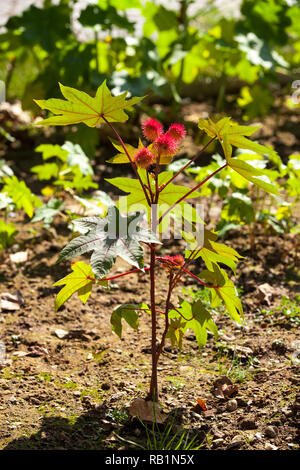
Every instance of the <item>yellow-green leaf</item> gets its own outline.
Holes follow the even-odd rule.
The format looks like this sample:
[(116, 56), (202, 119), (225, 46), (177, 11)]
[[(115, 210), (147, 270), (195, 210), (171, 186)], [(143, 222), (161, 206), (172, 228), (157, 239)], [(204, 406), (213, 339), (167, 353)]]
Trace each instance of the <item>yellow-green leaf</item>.
[(211, 307), (214, 308), (219, 306), (222, 301), (225, 305), (225, 307), (231, 318), (235, 321), (241, 324), (242, 323), (241, 316), (243, 319), (243, 310), (241, 302), (238, 296), (234, 285), (232, 281), (228, 278), (227, 274), (224, 270), (219, 268), (217, 264), (213, 264), (213, 271), (207, 270), (200, 273), (199, 277), (203, 278), (211, 284), (212, 284), (211, 291)]
[[(161, 190), (159, 197), (159, 202), (157, 205), (157, 218), (163, 215), (166, 210), (170, 209), (168, 216), (164, 217), (159, 226), (160, 233), (165, 232), (170, 227), (172, 218), (181, 220), (183, 219), (197, 223), (204, 223), (193, 206), (189, 206), (183, 201), (176, 206), (177, 200), (189, 192), (189, 188), (171, 183)], [(125, 192), (130, 194), (120, 197), (117, 206), (121, 212), (146, 211), (147, 213), (149, 223), (151, 219), (151, 209), (148, 204), (141, 186), (138, 179), (123, 177), (118, 177), (105, 180)], [(162, 186), (173, 176), (173, 172), (166, 171), (159, 174), (158, 179), (158, 185)], [(147, 185), (147, 175), (146, 170), (140, 168), (139, 172), (143, 183)], [(195, 198), (200, 196), (200, 192), (195, 191), (189, 195), (189, 198)], [(153, 178), (149, 178), (154, 193), (155, 189), (155, 182)]]
[(143, 310), (147, 311), (149, 310), (148, 306), (144, 303), (138, 304), (125, 304), (118, 307), (114, 310), (111, 316), (111, 320), (110, 320), (112, 329), (119, 337), (121, 340), (122, 336), (122, 319), (124, 319), (134, 330), (138, 330), (139, 320), (138, 311)]
[(213, 264), (217, 264), (221, 263), (231, 268), (235, 275), (236, 273), (236, 268), (239, 258), (243, 258), (237, 251), (227, 245), (216, 242), (217, 238), (217, 234), (208, 230), (204, 229), (203, 245), (199, 247), (196, 238), (190, 233), (183, 233), (183, 237), (189, 244), (188, 248), (185, 252), (185, 255), (188, 259), (192, 251), (196, 251), (193, 258), (196, 259), (201, 257), (205, 264), (208, 270), (213, 270)]
[(53, 288), (55, 286), (65, 285), (64, 286), (57, 295), (55, 302), (55, 308), (56, 312), (75, 292), (78, 292), (78, 295), (81, 301), (85, 304), (92, 291), (92, 286), (94, 282), (96, 282), (95, 276), (90, 266), (84, 262), (80, 261), (75, 263), (71, 267), (73, 272), (69, 274), (62, 279), (53, 284)]
[(240, 160), (236, 158), (229, 158), (227, 161), (229, 166), (243, 177), (249, 181), (265, 190), (267, 192), (273, 194), (279, 194), (277, 187), (273, 184), (271, 184), (269, 179), (262, 170), (255, 168), (244, 161)]
[(210, 119), (206, 120), (201, 118), (199, 120), (198, 126), (200, 129), (205, 131), (208, 136), (217, 138), (220, 142), (223, 148), (226, 160), (230, 159), (232, 155), (232, 146), (242, 149), (248, 149), (258, 153), (259, 154), (264, 154), (271, 155), (276, 153), (273, 149), (254, 142), (247, 138), (257, 131), (262, 126), (241, 126), (231, 121), (229, 117), (225, 117), (215, 123)]
[[(120, 152), (108, 160), (107, 161), (108, 163), (119, 164), (129, 163), (130, 161), (121, 144), (117, 141), (113, 139), (110, 139), (115, 148)], [(137, 148), (129, 144), (125, 144), (126, 149), (132, 160), (133, 160), (135, 155), (139, 149), (144, 147), (144, 146), (141, 140), (139, 138), (139, 144)]]
[(182, 349), (182, 342), (184, 334), (183, 328), (184, 328), (186, 324), (187, 323), (181, 319), (183, 318), (171, 318), (169, 322), (169, 325), (168, 330), (166, 336), (166, 340), (167, 338), (171, 341), (171, 346), (174, 347), (177, 345), (180, 350)]
[(66, 100), (57, 99), (39, 100), (34, 100), (41, 108), (49, 110), (55, 115), (37, 123), (39, 125), (68, 125), (82, 122), (90, 127), (94, 127), (101, 123), (105, 122), (103, 118), (110, 122), (126, 122), (129, 116), (123, 111), (129, 108), (143, 99), (143, 97), (134, 97), (126, 101), (127, 91), (118, 96), (113, 97), (110, 91), (106, 85), (106, 80), (99, 87), (95, 97), (92, 97), (86, 93), (60, 84), (61, 91)]
[[(200, 299), (192, 303), (180, 298), (180, 308), (169, 311), (169, 318), (172, 319), (180, 317), (184, 319), (184, 323), (180, 322), (179, 324), (171, 324), (168, 331), (169, 335), (168, 336), (173, 344), (176, 340), (179, 346), (181, 346), (182, 338), (183, 333), (192, 328), (194, 332), (200, 349), (206, 344), (207, 338), (207, 330), (210, 330), (217, 338), (218, 331), (210, 313), (205, 308)], [(170, 327), (174, 329), (176, 327), (175, 331), (170, 330)]]
[(24, 181), (20, 181), (15, 175), (3, 179), (4, 183), (5, 183), (2, 192), (6, 193), (13, 201), (17, 209), (23, 209), (28, 216), (32, 218), (34, 211), (34, 207), (41, 207), (42, 203), (38, 197), (31, 192)]

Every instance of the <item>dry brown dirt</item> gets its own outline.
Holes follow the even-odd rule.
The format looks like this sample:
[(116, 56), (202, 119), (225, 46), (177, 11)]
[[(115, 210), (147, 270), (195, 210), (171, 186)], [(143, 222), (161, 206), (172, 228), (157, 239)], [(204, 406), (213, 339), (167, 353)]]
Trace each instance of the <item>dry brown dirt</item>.
[[(70, 271), (69, 264), (55, 265), (58, 253), (67, 242), (66, 231), (56, 222), (55, 233), (47, 232), (37, 227), (38, 235), (30, 235), (20, 217), (18, 243), (3, 254), (1, 268), (1, 293), (19, 290), (24, 298), (24, 303), (19, 310), (0, 312), (0, 341), (6, 345), (7, 358), (0, 370), (0, 449), (114, 449), (137, 448), (129, 440), (145, 446), (146, 438), (145, 430), (137, 420), (128, 417), (127, 409), (134, 398), (145, 396), (148, 391), (151, 359), (150, 350), (150, 317), (145, 313), (140, 319), (140, 326), (137, 332), (124, 325), (124, 336), (121, 341), (110, 329), (110, 316), (113, 309), (122, 303), (148, 301), (148, 274), (134, 274), (130, 277), (120, 278), (108, 292), (99, 287), (94, 290), (86, 305), (82, 305), (76, 295), (58, 312), (54, 312), (55, 289), (50, 286)], [(299, 339), (297, 344), (297, 328), (300, 316), (291, 319), (280, 305), (284, 295), (292, 302), (292, 309), (296, 308), (295, 298), (299, 295), (299, 262), (297, 258), (297, 241), (293, 235), (256, 235), (255, 254), (249, 251), (247, 229), (237, 237), (227, 242), (245, 257), (239, 265), (237, 284), (242, 290), (241, 294), (245, 312), (245, 326), (236, 326), (222, 311), (214, 316), (221, 334), (216, 342), (210, 335), (207, 344), (200, 352), (192, 332), (185, 338), (182, 351), (166, 347), (159, 364), (160, 401), (165, 411), (169, 412), (176, 432), (186, 429), (204, 449), (297, 449), (297, 414), (300, 406), (298, 388), (300, 380), (298, 375)], [(215, 379), (226, 375), (238, 387), (237, 392), (226, 399), (217, 398), (212, 391)], [(158, 305), (163, 305), (166, 295), (166, 272), (157, 268)], [(10, 252), (28, 250), (28, 261), (18, 265), (9, 260)], [(270, 287), (269, 296), (259, 292), (259, 286), (267, 283)], [(119, 273), (127, 267), (119, 261), (112, 272)], [(197, 398), (206, 401), (207, 412), (197, 406)], [(189, 278), (183, 282), (186, 288), (197, 288)], [(61, 339), (55, 333), (60, 328), (69, 334)], [(174, 254), (182, 249), (179, 241), (177, 246), (171, 246), (170, 251)], [(177, 286), (177, 293), (181, 294), (182, 286)]]

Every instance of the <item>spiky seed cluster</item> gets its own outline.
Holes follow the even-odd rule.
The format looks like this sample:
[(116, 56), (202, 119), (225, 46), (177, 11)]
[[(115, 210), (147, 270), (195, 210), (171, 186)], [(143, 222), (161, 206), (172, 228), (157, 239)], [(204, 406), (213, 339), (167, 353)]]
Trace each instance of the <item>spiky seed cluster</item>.
[(177, 255), (173, 256), (165, 255), (161, 261), (162, 261), (165, 268), (169, 270), (177, 269), (182, 266), (184, 265), (185, 261), (183, 256), (181, 255)]
[(152, 118), (150, 118), (145, 121), (144, 121), (142, 125), (143, 133), (146, 139), (150, 141), (153, 141), (158, 138), (161, 133), (162, 135), (163, 129), (163, 128), (162, 124), (158, 121)]
[[(143, 133), (147, 140), (153, 142), (153, 146), (155, 150), (154, 154), (157, 154), (161, 157), (170, 157), (176, 154), (179, 144), (184, 138), (186, 134), (186, 131), (183, 125), (175, 123), (171, 125), (166, 133), (163, 133), (163, 127), (161, 123), (155, 119), (149, 117), (142, 125)], [(147, 168), (154, 163), (156, 158), (151, 153), (152, 161), (150, 159), (150, 154), (146, 154), (145, 151), (140, 154), (139, 151), (136, 155), (136, 161), (139, 167)], [(141, 163), (138, 162), (139, 159)]]
[(155, 157), (153, 153), (145, 147), (138, 150), (134, 157), (134, 160), (138, 167), (146, 169), (152, 165), (155, 161)]
[(173, 155), (177, 152), (178, 145), (175, 139), (171, 136), (166, 133), (165, 134), (161, 134), (154, 142), (154, 147), (157, 152), (160, 156), (168, 156)]
[(166, 133), (168, 135), (169, 135), (178, 142), (182, 141), (185, 137), (186, 135), (186, 131), (183, 125), (175, 123), (171, 125)]
[(172, 257), (172, 261), (177, 265), (179, 266), (183, 266), (185, 262), (185, 260), (183, 256), (181, 255), (176, 255)]

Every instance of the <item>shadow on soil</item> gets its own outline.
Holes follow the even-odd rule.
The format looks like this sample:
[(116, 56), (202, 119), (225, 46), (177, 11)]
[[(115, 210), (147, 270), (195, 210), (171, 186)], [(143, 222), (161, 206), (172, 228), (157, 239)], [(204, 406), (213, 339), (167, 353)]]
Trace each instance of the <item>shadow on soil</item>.
[[(13, 440), (1, 450), (93, 450), (126, 449), (141, 450), (142, 446), (147, 446), (146, 442), (148, 437), (152, 442), (151, 433), (152, 425), (149, 425), (148, 432), (145, 432), (145, 428), (143, 424), (136, 419), (131, 419), (124, 415), (122, 424), (107, 420), (107, 413), (109, 410), (101, 405), (100, 410), (93, 410), (76, 417), (67, 418), (59, 416), (44, 417), (39, 430), (29, 436), (23, 436)], [(178, 433), (178, 425), (181, 421), (182, 413), (182, 409), (174, 410), (170, 415), (171, 423), (162, 425), (158, 425), (155, 432), (157, 441), (161, 442), (164, 436), (166, 436), (166, 444), (174, 437), (173, 445), (176, 446), (183, 433), (186, 443), (193, 441), (193, 446), (198, 447), (205, 439), (206, 433), (209, 429), (185, 429)], [(114, 431), (118, 436), (122, 436), (120, 439), (114, 435)]]
[(44, 417), (40, 429), (29, 436), (22, 436), (10, 442), (3, 450), (49, 450), (98, 449), (106, 449), (110, 446), (102, 441), (109, 435), (109, 430), (103, 426), (101, 416), (92, 412), (88, 412), (77, 417), (66, 418), (59, 416)]

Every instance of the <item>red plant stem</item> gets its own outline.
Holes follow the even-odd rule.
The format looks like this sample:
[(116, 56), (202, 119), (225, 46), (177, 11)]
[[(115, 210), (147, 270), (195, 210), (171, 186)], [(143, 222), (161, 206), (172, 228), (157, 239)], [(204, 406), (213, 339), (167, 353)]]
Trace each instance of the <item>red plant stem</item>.
[(112, 130), (118, 139), (127, 156), (136, 175), (140, 183), (146, 198), (148, 205), (151, 206), (151, 202), (148, 194), (144, 184), (143, 183), (139, 174), (135, 163), (132, 159), (121, 137), (117, 131), (111, 123), (102, 115), (101, 116), (102, 118), (108, 125)]
[(156, 191), (154, 200), (156, 205), (158, 203), (159, 195), (160, 189), (159, 191), (158, 182), (158, 175), (160, 162), (161, 156), (159, 151), (156, 164), (155, 173), (155, 179)]
[[(133, 273), (139, 272), (143, 272), (142, 270), (137, 268), (137, 269), (132, 270), (124, 273), (118, 274), (107, 278), (99, 279), (102, 281), (107, 281), (122, 277)], [(181, 267), (182, 270), (194, 278), (200, 283), (207, 287), (214, 288), (217, 287), (203, 282), (195, 275), (188, 270), (183, 267)], [(150, 267), (146, 267), (145, 266), (144, 271), (150, 271), (151, 274), (151, 265)], [(155, 257), (155, 260), (160, 260), (164, 261), (164, 257)], [(168, 260), (168, 262), (170, 262), (176, 265), (176, 263), (171, 262), (173, 261)]]
[(198, 251), (197, 249), (190, 251), (190, 254), (186, 260), (184, 264), (179, 270), (174, 279), (173, 284), (173, 289), (179, 281), (183, 273), (183, 268), (187, 269), (190, 264), (195, 258), (196, 255)]
[(158, 226), (160, 224), (162, 220), (174, 207), (185, 199), (189, 197), (188, 196), (198, 189), (211, 178), (220, 171), (225, 168), (228, 164), (229, 163), (225, 162), (227, 163), (220, 167), (219, 168), (209, 175), (197, 185), (189, 191), (179, 199), (163, 213), (158, 222)]
[(149, 393), (147, 399), (157, 402), (158, 400), (158, 394), (157, 373), (156, 350), (157, 331), (156, 333), (157, 325), (156, 315), (155, 300), (155, 259), (156, 261), (155, 251), (156, 249), (155, 244), (151, 244), (150, 275), (150, 294), (151, 310), (152, 332), (151, 350), (152, 358), (152, 372)]
[[(107, 278), (99, 279), (102, 281), (106, 281), (111, 280), (124, 276), (137, 272), (142, 272), (142, 270), (138, 268), (124, 273), (118, 274)], [(146, 267), (145, 269), (144, 267), (144, 271), (146, 271), (150, 270), (150, 267)]]
[(169, 281), (169, 285), (166, 303), (165, 310), (165, 327), (162, 336), (160, 344), (156, 354), (156, 369), (157, 367), (159, 358), (165, 344), (165, 341), (169, 326), (169, 317), (168, 317), (170, 301), (172, 292), (172, 286), (173, 274), (171, 271)]
[(163, 189), (169, 184), (181, 173), (195, 161), (209, 146), (216, 138), (217, 137), (213, 137), (199, 152), (198, 154), (197, 154), (187, 163), (179, 170), (177, 171), (169, 181), (162, 186), (161, 190)]
[(147, 188), (149, 189), (150, 198), (151, 202), (152, 205), (153, 203), (153, 194), (151, 190), (151, 185), (149, 176), (149, 172), (147, 170), (147, 180), (148, 184)]
[(178, 309), (174, 307), (173, 309), (186, 321), (188, 322), (194, 319), (194, 316), (193, 316), (189, 319), (184, 316)]
[(184, 272), (185, 272), (195, 279), (200, 283), (205, 286), (211, 288), (216, 288), (219, 286), (214, 286), (210, 284), (208, 284), (200, 280), (199, 277), (198, 277), (192, 273), (188, 270), (183, 267), (184, 268), (182, 268)]
[[(181, 269), (192, 277), (196, 279), (198, 282), (207, 287), (211, 288), (215, 288), (218, 286), (214, 286), (210, 284), (208, 284), (202, 281), (195, 275), (185, 268), (183, 267), (181, 267)], [(163, 257), (156, 257), (156, 259), (161, 261), (165, 261), (165, 258)], [(169, 260), (167, 261), (177, 266), (172, 260)]]

